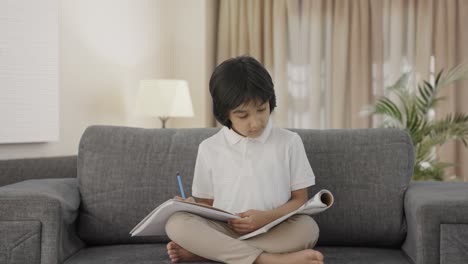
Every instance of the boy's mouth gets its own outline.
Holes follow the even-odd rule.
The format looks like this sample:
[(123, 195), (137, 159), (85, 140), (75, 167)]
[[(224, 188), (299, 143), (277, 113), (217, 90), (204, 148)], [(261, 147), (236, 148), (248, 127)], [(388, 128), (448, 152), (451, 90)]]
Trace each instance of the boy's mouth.
[(261, 130), (257, 130), (253, 131), (249, 131), (249, 135), (251, 136), (255, 136), (258, 135), (263, 131)]

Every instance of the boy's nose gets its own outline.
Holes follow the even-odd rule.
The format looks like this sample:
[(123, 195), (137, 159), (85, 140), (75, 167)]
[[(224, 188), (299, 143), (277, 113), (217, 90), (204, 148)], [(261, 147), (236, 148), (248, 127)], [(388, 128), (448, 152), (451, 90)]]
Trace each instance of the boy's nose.
[(259, 120), (258, 120), (255, 118), (253, 118), (250, 123), (250, 126), (251, 130), (257, 130), (259, 127), (259, 122), (260, 124)]

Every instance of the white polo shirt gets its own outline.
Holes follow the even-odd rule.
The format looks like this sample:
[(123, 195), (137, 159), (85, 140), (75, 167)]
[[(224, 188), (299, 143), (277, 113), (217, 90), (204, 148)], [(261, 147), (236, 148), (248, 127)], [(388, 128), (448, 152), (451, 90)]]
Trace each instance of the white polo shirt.
[(231, 129), (224, 127), (217, 133), (204, 141), (199, 145), (192, 188), (192, 195), (199, 198), (214, 199), (214, 206), (233, 213), (240, 213), (250, 209), (263, 210), (270, 210), (278, 207), (289, 201), (292, 191), (315, 185), (315, 177), (306, 155), (302, 141), (298, 134), (272, 125), (271, 117), (262, 135), (256, 138), (243, 137)]

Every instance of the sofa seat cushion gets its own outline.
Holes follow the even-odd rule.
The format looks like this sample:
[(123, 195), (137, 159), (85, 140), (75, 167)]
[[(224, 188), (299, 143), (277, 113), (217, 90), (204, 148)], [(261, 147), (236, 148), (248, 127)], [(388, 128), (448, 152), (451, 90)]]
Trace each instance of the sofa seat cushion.
[[(167, 255), (165, 244), (126, 244), (128, 245), (104, 246), (100, 246), (85, 248), (81, 250), (65, 262), (65, 264), (158, 264), (171, 263)], [(399, 264), (411, 263), (402, 250), (396, 249), (372, 248), (348, 247), (322, 247), (317, 249), (323, 253), (325, 257), (325, 263), (330, 264)], [(191, 262), (195, 264), (212, 264), (215, 262)]]
[[(172, 264), (167, 254), (166, 248), (166, 244), (124, 244), (126, 245), (102, 246), (98, 246), (85, 248), (76, 253), (76, 254), (67, 260), (64, 264)], [(212, 264), (215, 262), (190, 262), (194, 264)]]
[(317, 247), (316, 249), (323, 253), (325, 259), (325, 263), (330, 264), (410, 264), (412, 263), (403, 251), (399, 249), (383, 248), (354, 247)]

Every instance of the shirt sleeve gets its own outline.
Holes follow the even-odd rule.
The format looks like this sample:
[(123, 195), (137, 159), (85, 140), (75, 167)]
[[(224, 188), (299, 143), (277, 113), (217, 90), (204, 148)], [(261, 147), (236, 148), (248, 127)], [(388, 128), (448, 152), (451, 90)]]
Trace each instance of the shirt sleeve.
[(192, 187), (192, 196), (199, 198), (208, 199), (213, 199), (213, 188), (211, 170), (208, 163), (206, 161), (206, 151), (204, 147), (203, 149), (203, 144), (200, 144), (198, 150), (194, 172)]
[(295, 133), (291, 144), (289, 149), (290, 181), (291, 191), (302, 189), (310, 186), (315, 185), (315, 176), (308, 160), (302, 140), (299, 135)]

